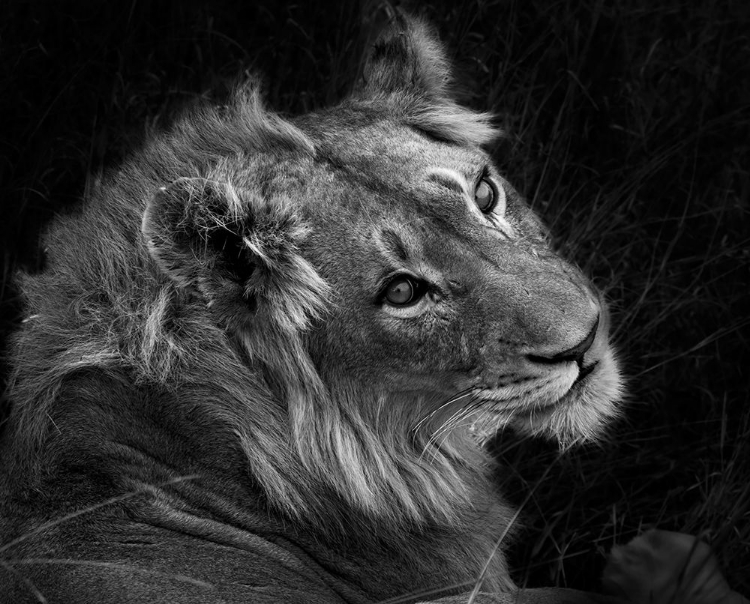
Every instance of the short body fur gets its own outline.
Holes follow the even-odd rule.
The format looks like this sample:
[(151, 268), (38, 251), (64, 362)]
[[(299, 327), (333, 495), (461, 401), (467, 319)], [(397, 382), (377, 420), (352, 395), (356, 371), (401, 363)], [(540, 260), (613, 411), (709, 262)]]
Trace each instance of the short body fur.
[[(89, 195), (81, 212), (58, 219), (47, 234), (48, 268), (21, 281), (29, 316), (15, 341), (11, 420), (3, 451), (0, 576), (12, 588), (9, 601), (148, 602), (371, 602), (421, 593), (433, 597), (471, 589), (489, 560), (481, 585), (490, 601), (516, 601), (499, 542), (512, 530), (513, 513), (498, 492), (485, 443), (504, 427), (559, 439), (565, 445), (595, 437), (615, 414), (621, 380), (607, 339), (608, 317), (599, 295), (582, 275), (550, 250), (537, 219), (493, 166), (483, 147), (496, 135), (486, 115), (466, 110), (449, 96), (449, 68), (438, 41), (424, 24), (406, 19), (376, 42), (361, 85), (340, 106), (288, 120), (264, 110), (253, 82), (242, 87), (228, 106), (198, 109), (155, 138)], [(585, 595), (556, 590), (524, 593), (527, 602), (589, 601)], [(420, 290), (415, 300), (403, 305), (390, 301), (386, 292), (398, 280)], [(495, 205), (487, 212), (476, 205), (489, 186)]]

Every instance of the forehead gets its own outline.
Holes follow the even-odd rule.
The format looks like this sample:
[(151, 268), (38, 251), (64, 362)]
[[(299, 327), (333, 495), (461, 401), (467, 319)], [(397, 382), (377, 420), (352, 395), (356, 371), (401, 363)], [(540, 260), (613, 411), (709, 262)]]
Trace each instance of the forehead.
[(307, 198), (316, 200), (314, 213), (327, 210), (345, 214), (350, 221), (367, 221), (377, 214), (412, 219), (417, 215), (438, 217), (448, 211), (464, 213), (467, 199), (472, 194), (474, 185), (489, 168), (491, 162), (487, 154), (477, 147), (471, 148), (439, 140), (415, 128), (386, 119), (346, 122), (328, 118), (315, 123), (311, 133), (317, 148), (316, 171), (318, 184)]
[[(288, 165), (299, 174), (288, 191), (310, 228), (300, 250), (325, 280), (336, 284), (337, 292), (354, 304), (369, 304), (390, 278), (402, 273), (433, 283), (479, 283), (486, 267), (508, 264), (503, 256), (505, 248), (543, 245), (540, 228), (525, 203), (496, 171), (487, 153), (480, 148), (442, 141), (415, 128), (386, 119), (337, 122), (314, 116), (301, 126), (313, 142), (316, 152), (304, 164)], [(475, 198), (476, 187), (483, 178), (491, 179), (505, 202), (489, 215), (479, 211)]]
[(422, 131), (409, 126), (384, 120), (349, 128), (342, 128), (334, 137), (328, 136), (321, 148), (323, 155), (338, 165), (354, 167), (363, 174), (370, 174), (390, 182), (410, 182), (420, 180), (428, 169), (435, 167), (450, 168), (471, 177), (489, 161), (487, 155), (481, 150), (439, 140)]

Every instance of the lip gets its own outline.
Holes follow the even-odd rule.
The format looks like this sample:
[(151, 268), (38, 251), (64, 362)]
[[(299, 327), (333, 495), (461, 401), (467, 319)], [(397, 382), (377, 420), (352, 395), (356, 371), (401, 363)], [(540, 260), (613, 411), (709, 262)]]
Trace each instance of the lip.
[[(567, 391), (555, 400), (537, 401), (533, 403), (509, 407), (507, 405), (502, 412), (512, 413), (516, 417), (538, 416), (552, 413), (556, 408), (578, 398), (579, 392), (589, 380), (591, 375), (595, 372), (599, 364), (599, 361), (594, 361), (588, 365), (579, 367), (579, 373)], [(503, 403), (502, 399), (501, 401), (493, 398), (491, 393), (492, 389), (483, 389), (487, 395), (478, 397), (490, 404)], [(505, 405), (509, 404), (506, 400)]]
[(598, 365), (598, 361), (596, 361), (585, 367), (580, 368), (579, 374), (574, 382), (571, 387), (571, 389), (575, 387), (585, 380), (595, 370)]
[(571, 395), (574, 399), (578, 392), (588, 380), (589, 376), (595, 371), (599, 363), (598, 360), (585, 367), (581, 367), (579, 374), (567, 392), (556, 401), (546, 404), (534, 406), (528, 410), (528, 415), (536, 416), (538, 417), (542, 414), (550, 414), (558, 407), (571, 401)]

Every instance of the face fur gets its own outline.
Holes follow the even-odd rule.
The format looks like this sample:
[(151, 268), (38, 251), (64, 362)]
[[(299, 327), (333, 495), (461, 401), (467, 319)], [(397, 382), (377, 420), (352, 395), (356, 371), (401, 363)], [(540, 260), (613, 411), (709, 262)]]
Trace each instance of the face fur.
[(597, 294), (580, 272), (551, 252), (537, 219), (481, 148), (443, 142), (416, 128), (405, 127), (378, 116), (349, 129), (336, 111), (301, 119), (299, 124), (320, 151), (300, 191), (292, 184), (287, 194), (303, 201), (302, 210), (311, 231), (301, 250), (330, 287), (333, 295), (324, 323), (309, 336), (311, 352), (325, 383), (332, 385), (343, 382), (401, 405), (415, 405), (412, 421), (444, 429), (446, 423), (470, 428), (484, 440), (506, 425), (534, 433), (543, 433), (567, 443), (594, 436), (612, 414), (611, 403), (617, 395), (619, 378), (607, 340), (608, 316)]

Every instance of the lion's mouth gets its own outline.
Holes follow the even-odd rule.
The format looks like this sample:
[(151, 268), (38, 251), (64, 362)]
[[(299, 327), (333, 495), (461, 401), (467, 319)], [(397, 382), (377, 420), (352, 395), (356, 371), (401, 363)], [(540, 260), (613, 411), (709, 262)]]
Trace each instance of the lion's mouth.
[(580, 369), (579, 374), (572, 385), (571, 390), (576, 387), (585, 380), (595, 370), (598, 365), (598, 361), (596, 361), (585, 367), (581, 366)]
[(547, 402), (534, 406), (531, 411), (532, 415), (542, 412), (552, 412), (557, 408), (572, 402), (578, 399), (582, 391), (590, 381), (590, 377), (596, 370), (599, 363), (600, 362), (596, 361), (586, 366), (579, 365), (580, 369), (578, 375), (567, 391), (556, 400)]
[[(590, 382), (592, 374), (596, 371), (599, 365), (599, 361), (597, 360), (585, 366), (579, 363), (579, 370), (577, 375), (566, 389), (562, 391), (558, 391), (557, 396), (535, 396), (529, 392), (525, 396), (516, 394), (515, 398), (527, 398), (524, 402), (517, 406), (512, 404), (513, 411), (516, 412), (521, 409), (534, 412), (544, 409), (552, 408), (564, 403), (572, 398), (576, 398), (580, 391)], [(502, 402), (502, 399), (498, 400), (494, 389), (486, 389), (484, 393), (489, 401), (496, 402)], [(535, 388), (537, 393), (541, 388)]]
[(609, 420), (618, 415), (614, 404), (620, 396), (620, 379), (611, 351), (606, 350), (595, 358), (567, 363), (543, 373), (510, 382), (494, 388), (475, 389), (476, 398), (472, 408), (476, 413), (476, 419), (470, 429), (481, 440), (488, 440), (507, 427), (528, 435), (551, 437), (566, 447), (575, 442), (595, 439)]
[(580, 366), (579, 372), (569, 388), (553, 397), (546, 396), (536, 397), (529, 397), (521, 402), (498, 399), (493, 391), (485, 391), (481, 398), (491, 405), (493, 411), (492, 416), (496, 419), (501, 418), (509, 423), (522, 423), (543, 421), (564, 408), (573, 405), (580, 400), (583, 392), (588, 386), (600, 362), (595, 361), (586, 366)]

